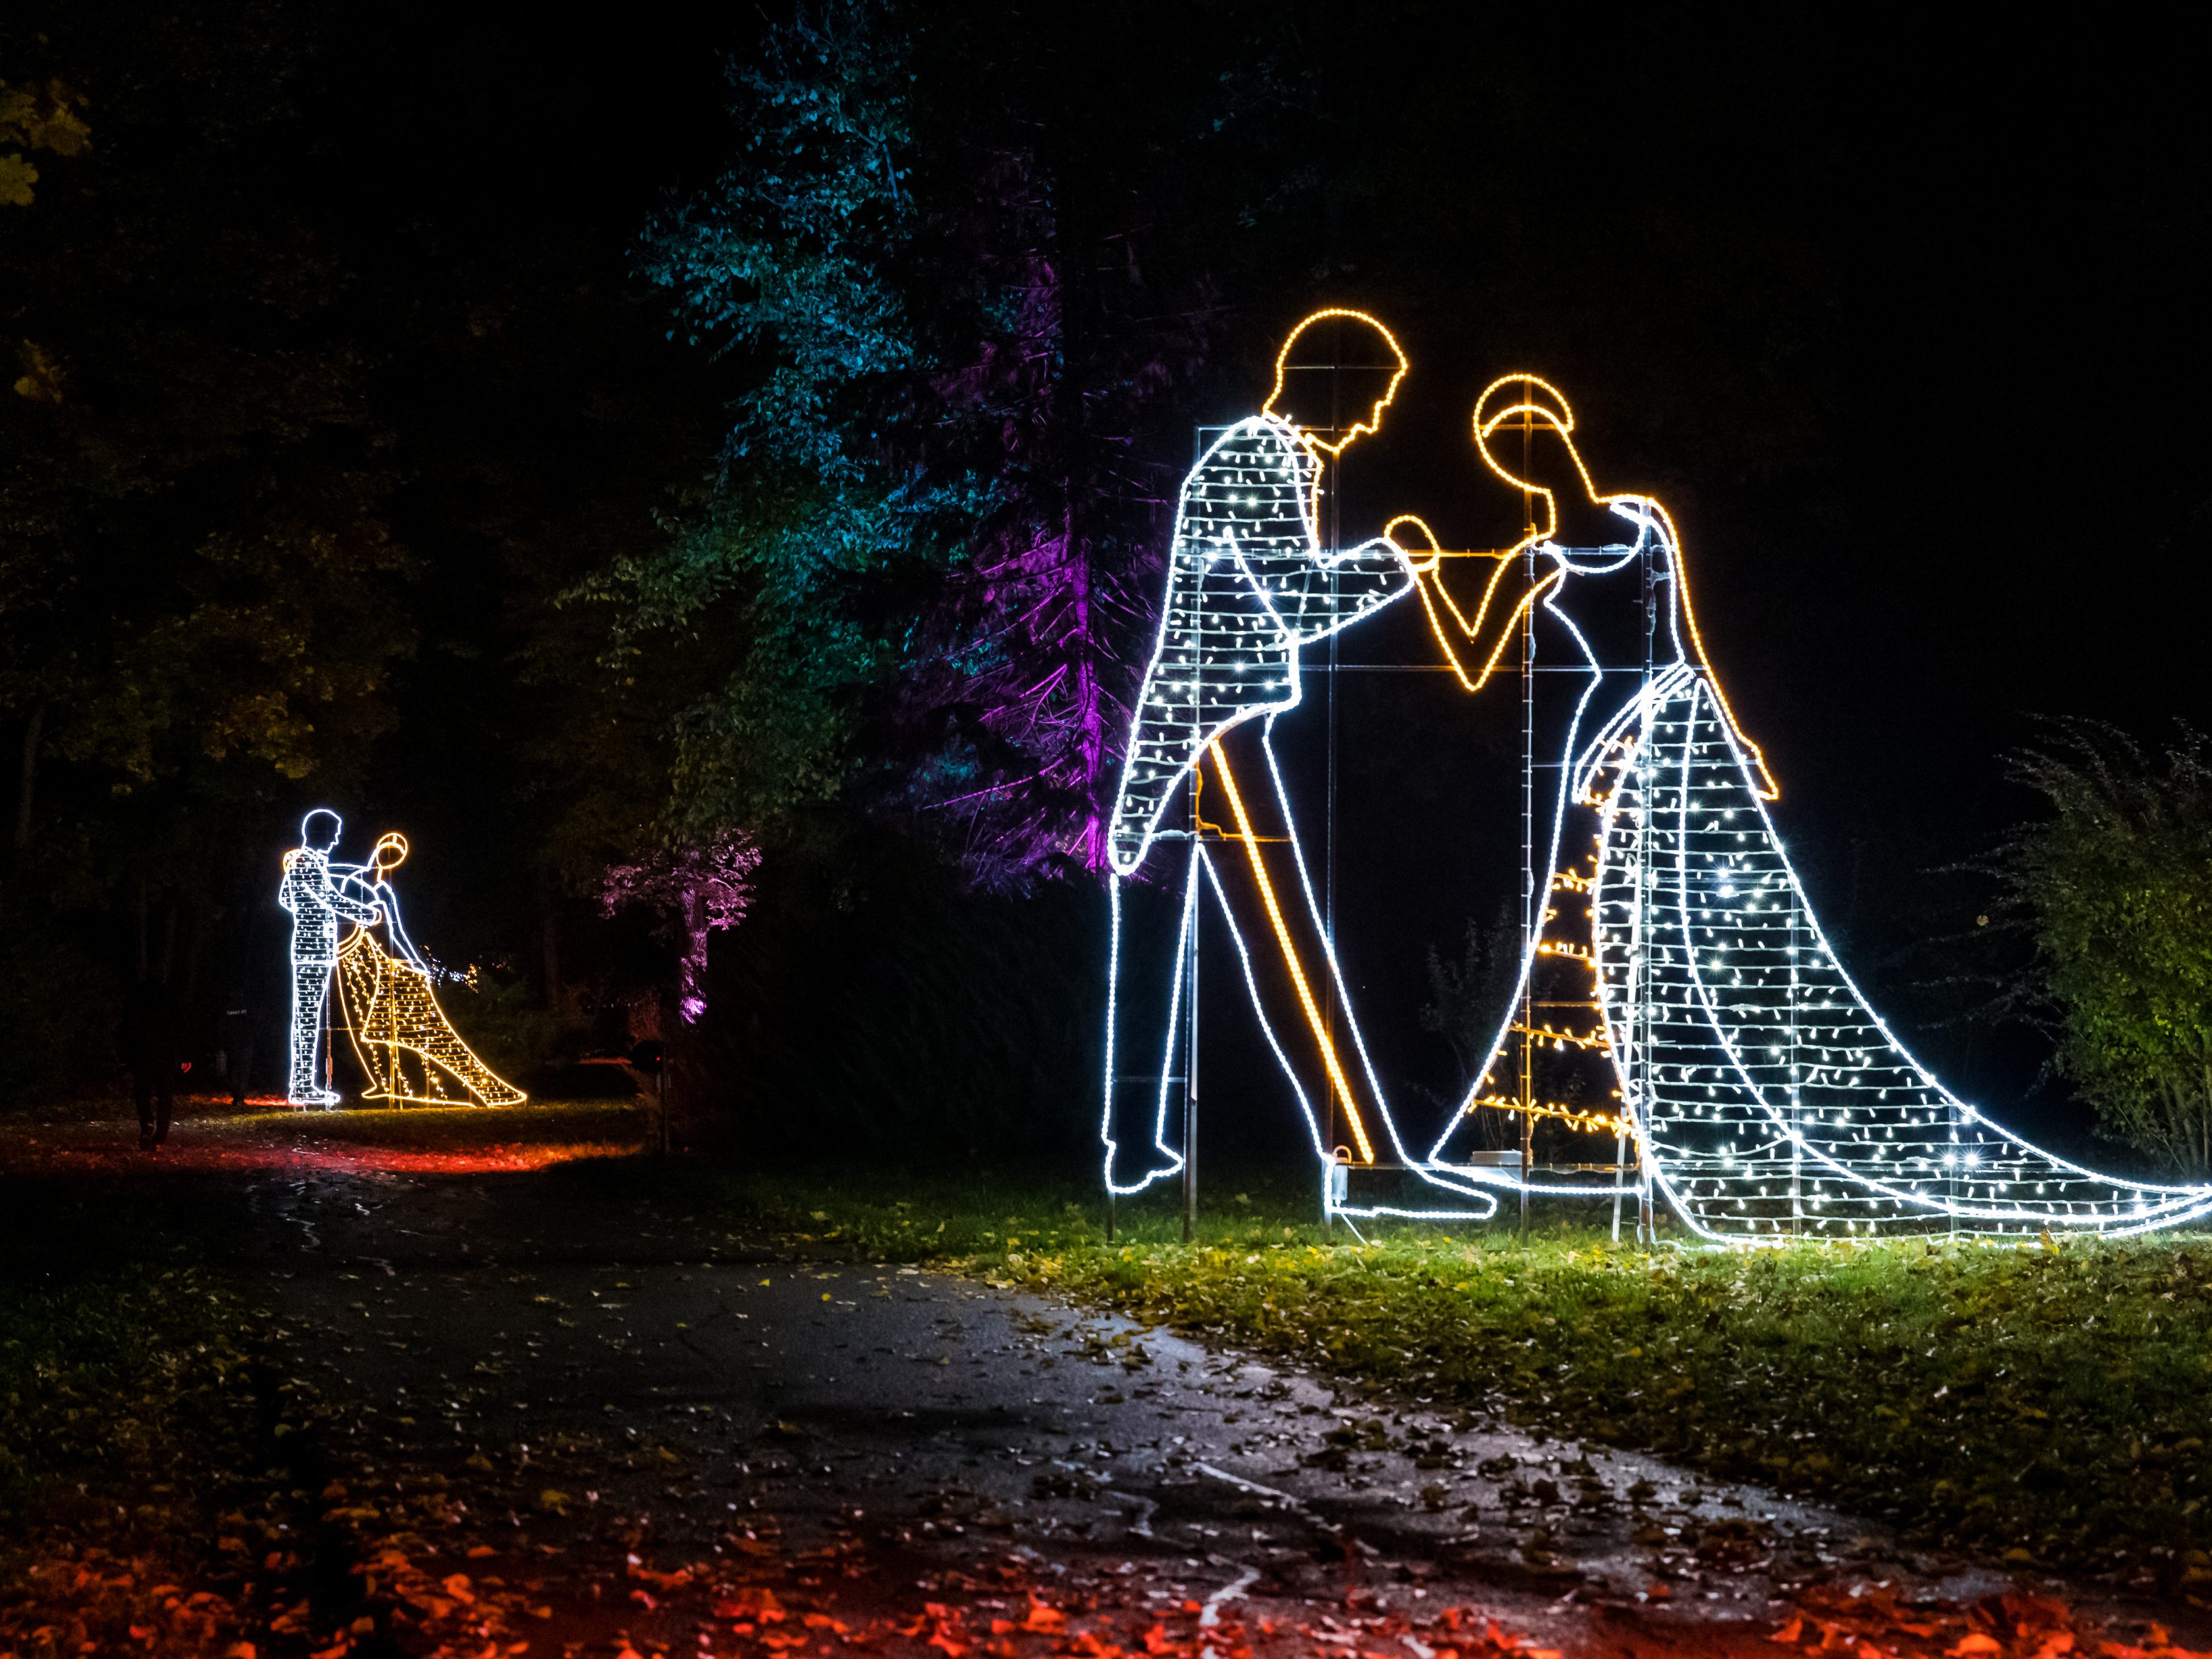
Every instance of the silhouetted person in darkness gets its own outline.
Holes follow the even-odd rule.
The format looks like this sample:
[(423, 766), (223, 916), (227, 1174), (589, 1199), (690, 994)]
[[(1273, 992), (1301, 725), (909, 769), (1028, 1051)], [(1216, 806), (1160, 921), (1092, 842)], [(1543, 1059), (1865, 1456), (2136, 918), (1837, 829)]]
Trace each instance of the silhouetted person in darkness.
[(165, 1142), (172, 1122), (175, 1083), (179, 1069), (179, 1033), (173, 990), (167, 984), (150, 980), (139, 983), (130, 1012), (128, 1046), (140, 1132), (140, 1149), (149, 1151)]

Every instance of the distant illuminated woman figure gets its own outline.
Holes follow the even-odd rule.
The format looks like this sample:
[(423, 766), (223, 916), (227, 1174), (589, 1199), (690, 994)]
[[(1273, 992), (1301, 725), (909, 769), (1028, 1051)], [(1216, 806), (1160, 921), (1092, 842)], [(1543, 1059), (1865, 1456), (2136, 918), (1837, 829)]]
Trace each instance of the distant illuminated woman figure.
[[(2101, 1176), (2021, 1142), (1941, 1086), (1869, 1009), (1822, 934), (1765, 806), (1778, 793), (1759, 750), (1744, 734), (1704, 652), (1671, 519), (1652, 497), (1598, 494), (1575, 447), (1567, 401), (1541, 380), (1519, 374), (1493, 383), (1476, 405), (1474, 436), (1486, 465), (1527, 498), (1534, 528), (1522, 544), (1546, 569), (1533, 623), (1535, 654), (1568, 700), (1551, 725), (1560, 765), (1536, 929), (1482, 1075), (1430, 1156), (1431, 1178), (1495, 1189), (1521, 1184), (1514, 1172), (1475, 1167), (1459, 1148), (1477, 1105), (1511, 1105), (1520, 1070), (1516, 1036), (1539, 1048), (1600, 1055), (1608, 1065), (1656, 1188), (1690, 1228), (1706, 1237), (1771, 1241), (1931, 1232), (2145, 1231), (2212, 1212), (2212, 1187), (2150, 1185)], [(1573, 999), (1525, 996), (1533, 974), (1579, 971), (1589, 999), (1586, 1024), (1535, 1012)], [(1616, 671), (1638, 660), (1650, 665), (1639, 678)], [(1563, 533), (1562, 505), (1583, 521)]]
[(358, 927), (340, 948), (337, 961), (341, 998), (357, 1059), (372, 1081), (363, 1097), (423, 1103), (458, 1103), (453, 1085), (481, 1106), (520, 1104), (528, 1097), (491, 1071), (455, 1033), (434, 994), (437, 971), (408, 938), (390, 874), (408, 856), (408, 842), (398, 833), (387, 833), (377, 842), (368, 861), (347, 884), (379, 911), (388, 951), (379, 946), (369, 926)]

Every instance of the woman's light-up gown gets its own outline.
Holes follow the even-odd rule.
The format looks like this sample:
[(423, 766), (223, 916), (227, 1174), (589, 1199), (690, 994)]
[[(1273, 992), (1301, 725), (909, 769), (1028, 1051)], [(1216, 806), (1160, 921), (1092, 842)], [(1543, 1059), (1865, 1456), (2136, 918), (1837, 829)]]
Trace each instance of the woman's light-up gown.
[[(1710, 1238), (1753, 1241), (1933, 1233), (2141, 1232), (2212, 1213), (2212, 1187), (2146, 1184), (2102, 1175), (2034, 1148), (1943, 1088), (1888, 1030), (1843, 969), (1808, 904), (1755, 783), (1756, 766), (1710, 673), (1692, 650), (1675, 570), (1677, 554), (1656, 504), (1624, 500), (1613, 507), (1636, 531), (1632, 544), (1593, 550), (1538, 550), (1567, 574), (1544, 603), (1593, 668), (1568, 726), (1550, 869), (1595, 846), (1595, 878), (1585, 892), (1551, 881), (1538, 947), (1554, 955), (1588, 952), (1605, 1045), (1658, 1192), (1692, 1230)], [(1620, 604), (1627, 582), (1639, 607), (1644, 568), (1650, 568), (1659, 618), (1646, 675), (1602, 675), (1577, 615), (1591, 605)], [(1453, 1167), (1454, 1125), (1431, 1154), (1437, 1178), (1501, 1185), (1498, 1174)], [(1509, 1038), (1510, 1015), (1492, 1054), (1495, 1067)]]
[(356, 927), (338, 950), (337, 978), (348, 1030), (370, 1083), (362, 1098), (422, 1104), (515, 1105), (529, 1097), (489, 1068), (455, 1032), (435, 996), (433, 974), (404, 932), (395, 893), (387, 882), (358, 882), (378, 902), (390, 951), (381, 947), (368, 926)]

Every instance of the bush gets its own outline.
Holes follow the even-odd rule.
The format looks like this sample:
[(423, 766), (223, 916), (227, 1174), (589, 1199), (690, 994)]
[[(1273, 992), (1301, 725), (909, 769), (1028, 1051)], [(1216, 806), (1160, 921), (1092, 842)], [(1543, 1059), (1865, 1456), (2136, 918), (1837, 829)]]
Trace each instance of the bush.
[(502, 979), (480, 972), (471, 983), (441, 988), (439, 1000), (454, 1029), (486, 1064), (507, 1079), (520, 1083), (560, 1059), (573, 1059), (576, 1036), (558, 1012), (543, 1007), (525, 981)]

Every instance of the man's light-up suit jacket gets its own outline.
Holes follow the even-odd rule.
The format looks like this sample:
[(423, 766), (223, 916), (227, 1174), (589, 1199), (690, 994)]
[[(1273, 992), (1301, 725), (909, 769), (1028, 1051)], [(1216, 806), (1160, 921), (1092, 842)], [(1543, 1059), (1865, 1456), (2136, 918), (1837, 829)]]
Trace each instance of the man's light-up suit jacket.
[(1117, 875), (1136, 870), (1178, 781), (1217, 736), (1247, 718), (1295, 707), (1299, 700), (1296, 656), (1301, 645), (1340, 629), (1407, 591), (1415, 579), (1406, 555), (1380, 538), (1332, 556), (1322, 553), (1313, 518), (1314, 485), (1321, 462), (1286, 422), (1260, 415), (1233, 425), (1213, 443), (1185, 480), (1180, 495), (1159, 639), (1140, 691), (1111, 832), (1110, 857)]

